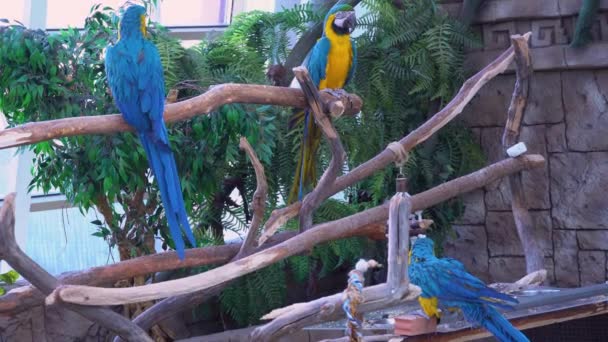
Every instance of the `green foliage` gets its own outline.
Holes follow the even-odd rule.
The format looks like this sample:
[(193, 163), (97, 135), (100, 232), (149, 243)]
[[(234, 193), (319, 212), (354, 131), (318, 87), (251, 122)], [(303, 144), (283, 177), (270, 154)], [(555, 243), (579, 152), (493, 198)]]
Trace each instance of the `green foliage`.
[(4, 295), (6, 293), (6, 289), (3, 287), (5, 286), (14, 284), (20, 276), (16, 271), (12, 270), (5, 273), (1, 274), (0, 275), (0, 296)]
[[(364, 104), (361, 116), (349, 121), (343, 120), (337, 124), (349, 153), (349, 167), (353, 168), (372, 157), (391, 142), (398, 140), (422, 124), (451, 98), (463, 81), (462, 63), (464, 56), (464, 46), (478, 44), (465, 26), (441, 13), (436, 1), (420, 0), (401, 1), (401, 9), (395, 8), (394, 1), (382, 0), (363, 0), (361, 4), (368, 9), (368, 13), (358, 20), (358, 25), (366, 30), (356, 39), (359, 53), (355, 80), (351, 90), (362, 97)], [(484, 164), (483, 154), (466, 127), (453, 122), (410, 153), (404, 172), (408, 179), (410, 193), (417, 193), (476, 169)], [(393, 194), (397, 170), (386, 169), (347, 191), (347, 195), (351, 202), (360, 203), (365, 207), (380, 204)], [(436, 221), (431, 236), (441, 241), (449, 232), (450, 223), (462, 213), (461, 201), (452, 200), (429, 209), (425, 214)]]

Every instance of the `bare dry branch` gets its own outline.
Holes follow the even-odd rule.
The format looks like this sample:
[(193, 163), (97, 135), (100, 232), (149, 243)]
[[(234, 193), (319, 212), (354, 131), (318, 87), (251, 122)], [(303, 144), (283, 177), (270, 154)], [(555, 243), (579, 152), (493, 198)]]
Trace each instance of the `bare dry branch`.
[[(391, 198), (388, 210), (389, 236), (388, 247), (388, 271), (386, 283), (369, 288), (365, 288), (363, 294), (364, 301), (357, 305), (357, 312), (362, 313), (380, 307), (387, 307), (406, 300), (412, 299), (419, 295), (420, 291), (416, 286), (410, 286), (407, 271), (408, 262), (407, 257), (409, 249), (409, 230), (410, 226), (409, 217), (412, 205), (412, 197), (406, 193), (398, 193)], [(266, 341), (275, 340), (282, 335), (311, 324), (332, 320), (343, 317), (343, 313), (339, 309), (344, 301), (344, 294), (338, 294), (307, 303), (299, 303), (275, 310), (263, 317), (263, 319), (274, 319), (272, 322), (257, 328), (251, 334), (252, 340), (259, 341)]]
[(253, 217), (246, 237), (237, 256), (235, 258), (239, 259), (243, 256), (251, 254), (255, 246), (256, 239), (264, 213), (266, 206), (266, 202), (268, 191), (268, 186), (263, 166), (259, 160), (252, 147), (245, 137), (241, 137), (239, 147), (248, 154), (255, 171), (257, 186), (253, 196), (252, 204), (253, 210)]
[[(95, 286), (101, 286), (110, 285), (120, 280), (153, 273), (200, 266), (227, 263), (235, 257), (243, 244), (231, 244), (220, 246), (211, 246), (203, 248), (187, 249), (185, 261), (180, 261), (177, 257), (176, 252), (173, 251), (144, 256), (123, 261), (115, 264), (90, 268), (84, 271), (64, 273), (57, 280), (62, 284), (85, 284)], [(34, 286), (24, 286), (15, 289), (0, 297), (0, 313), (16, 313), (44, 303), (44, 296)], [(286, 240), (294, 236), (296, 232), (285, 232), (272, 237), (261, 249), (264, 249)], [(369, 230), (365, 233), (379, 235)]]
[[(263, 251), (203, 273), (185, 278), (137, 287), (114, 289), (69, 285), (58, 288), (47, 298), (47, 303), (51, 304), (58, 301), (90, 305), (116, 305), (151, 300), (203, 290), (260, 269), (285, 258), (305, 251), (318, 244), (326, 241), (340, 239), (370, 224), (386, 220), (388, 216), (388, 206), (386, 204), (334, 221), (320, 224), (280, 244)], [(484, 186), (497, 179), (524, 169), (544, 166), (545, 159), (539, 155), (528, 155), (516, 158), (504, 160), (473, 173), (442, 184), (412, 197), (412, 211), (424, 209), (453, 197)]]
[(306, 67), (296, 67), (294, 73), (296, 78), (300, 84), (301, 88), (307, 99), (316, 123), (321, 129), (329, 144), (332, 156), (329, 166), (324, 172), (317, 185), (313, 191), (303, 199), (301, 208), (299, 212), (300, 220), (300, 231), (308, 230), (312, 225), (312, 215), (315, 209), (329, 196), (325, 193), (329, 186), (335, 182), (335, 180), (341, 172), (346, 156), (344, 149), (338, 134), (330, 119), (326, 114), (320, 99), (319, 93), (310, 76)]
[[(503, 147), (505, 151), (517, 142), (520, 133), (521, 123), (523, 119), (527, 102), (529, 89), (529, 80), (532, 74), (532, 63), (526, 36), (515, 35), (510, 38), (515, 52), (516, 72), (516, 81), (514, 90), (508, 112), (506, 125), (502, 141)], [(512, 200), (511, 206), (517, 230), (525, 254), (527, 274), (544, 268), (544, 256), (538, 240), (534, 236), (533, 231), (535, 228), (532, 218), (529, 212), (521, 177), (521, 173), (517, 173), (509, 176), (509, 182)]]
[[(310, 302), (293, 304), (287, 307), (275, 310), (261, 318), (264, 319), (273, 319), (273, 321), (263, 326), (256, 328), (251, 334), (251, 340), (258, 341), (271, 341), (276, 339), (281, 336), (295, 332), (306, 326), (323, 322), (332, 321), (342, 318), (344, 314), (341, 308), (343, 301), (343, 293), (339, 293), (331, 296), (321, 298)], [(416, 298), (421, 292), (420, 288), (411, 284), (407, 285), (404, 292), (408, 295), (401, 298), (387, 300), (386, 294), (391, 292), (386, 283), (363, 288), (363, 296), (364, 300), (357, 308), (358, 312), (367, 312), (386, 308), (397, 305), (409, 300)]]
[(261, 245), (268, 239), (283, 225), (289, 220), (297, 216), (301, 207), (302, 202), (298, 201), (293, 204), (283, 208), (276, 209), (272, 212), (270, 217), (267, 221), (264, 227), (264, 231), (259, 239), (258, 245)]
[[(46, 271), (25, 254), (17, 244), (14, 233), (15, 218), (14, 215), (14, 202), (16, 195), (12, 193), (4, 197), (3, 205), (0, 209), (0, 258), (4, 260), (20, 274), (45, 294), (50, 294), (59, 284), (58, 280)], [(128, 341), (143, 341), (152, 342), (152, 339), (141, 329), (123, 316), (107, 308), (99, 307), (88, 307), (71, 304), (63, 304), (64, 307), (79, 314), (88, 319), (101, 325), (126, 339)]]
[[(173, 122), (186, 120), (198, 115), (206, 114), (225, 104), (238, 103), (265, 104), (303, 108), (307, 107), (307, 102), (301, 90), (293, 88), (243, 84), (221, 84), (211, 88), (206, 93), (187, 100), (166, 105), (164, 116), (166, 122)], [(0, 131), (0, 149), (25, 145), (58, 138), (80, 135), (101, 134), (106, 134), (125, 131), (132, 131), (131, 127), (126, 123), (120, 114), (109, 114), (111, 115), (85, 116), (30, 123)], [(361, 99), (356, 95), (342, 96), (338, 99), (328, 91), (320, 93), (323, 104), (330, 107), (332, 102), (347, 100), (341, 104), (345, 109), (345, 114), (350, 115), (359, 113), (362, 103)]]
[[(425, 141), (438, 130), (443, 127), (461, 113), (464, 108), (484, 85), (493, 78), (505, 71), (514, 59), (515, 54), (513, 45), (491, 63), (477, 73), (466, 81), (455, 96), (443, 109), (438, 112), (429, 120), (415, 130), (399, 141), (405, 151), (410, 151), (419, 144)], [(386, 149), (371, 159), (352, 170), (348, 173), (337, 178), (324, 192), (324, 198), (319, 199), (322, 201), (335, 194), (370, 176), (379, 170), (384, 168), (397, 159), (398, 157), (393, 150), (387, 147)], [(284, 212), (293, 213), (294, 208), (287, 207), (283, 209)], [(292, 207), (301, 206), (301, 202), (296, 202), (290, 205)], [(523, 37), (526, 41), (529, 39), (530, 33), (526, 33)]]

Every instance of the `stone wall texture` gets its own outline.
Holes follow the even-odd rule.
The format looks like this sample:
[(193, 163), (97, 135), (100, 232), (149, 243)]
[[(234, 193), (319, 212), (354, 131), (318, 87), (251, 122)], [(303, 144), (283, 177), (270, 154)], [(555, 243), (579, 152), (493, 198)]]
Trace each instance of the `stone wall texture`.
[[(535, 228), (534, 234), (541, 243), (551, 284), (572, 287), (604, 282), (607, 278), (608, 240), (608, 1), (601, 1), (601, 11), (593, 30), (593, 43), (582, 49), (569, 48), (577, 12), (581, 1), (551, 0), (537, 1), (487, 0), (473, 28), (482, 36), (483, 47), (468, 52), (467, 66), (472, 73), (478, 71), (509, 45), (509, 35), (532, 31), (530, 43), (535, 71), (531, 81), (529, 99), (519, 140), (527, 144), (529, 152), (543, 155), (547, 161), (546, 167), (523, 173), (523, 181)], [(471, 271), (488, 281), (512, 281), (525, 275), (525, 260), (512, 215), (509, 189), (505, 179), (465, 196), (465, 213), (455, 226), (457, 237), (445, 244), (446, 253), (463, 261)], [(511, 71), (490, 81), (464, 110), (461, 118), (476, 134), (489, 163), (502, 159), (501, 138), (506, 119), (506, 114), (516, 77)], [(460, 4), (455, 1), (444, 5), (451, 14), (457, 14)]]

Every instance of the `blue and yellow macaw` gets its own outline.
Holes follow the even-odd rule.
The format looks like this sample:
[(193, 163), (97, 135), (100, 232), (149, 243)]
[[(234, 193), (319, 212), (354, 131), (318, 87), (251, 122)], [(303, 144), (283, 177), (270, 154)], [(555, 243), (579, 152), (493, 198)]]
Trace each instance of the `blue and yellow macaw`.
[(454, 259), (448, 258), (437, 258), (434, 254), (434, 242), (430, 239), (421, 234), (415, 241), (410, 252), (410, 258), (409, 275), (411, 283), (420, 287), (422, 291), (418, 301), (426, 315), (430, 317), (440, 318), (440, 308), (452, 311), (460, 308), (468, 322), (481, 325), (501, 341), (520, 342), (530, 341), (526, 336), (510, 324), (494, 307), (510, 308), (518, 302), (515, 298), (496, 291), (488, 287), (480, 280), (467, 272), (462, 263)]
[[(336, 4), (329, 11), (324, 20), (324, 28), (322, 37), (317, 41), (312, 50), (306, 65), (312, 80), (319, 90), (327, 88), (336, 89), (343, 88), (353, 76), (356, 65), (356, 45), (350, 36), (356, 25), (356, 17), (352, 6), (344, 4)], [(290, 128), (305, 121), (304, 132), (300, 149), (300, 156), (288, 202), (292, 203), (296, 199), (301, 200), (305, 192), (310, 190), (315, 184), (317, 179), (315, 161), (317, 152), (321, 139), (321, 129), (315, 124), (313, 114), (307, 110), (296, 112), (290, 119)]]
[(121, 19), (119, 27), (118, 43), (107, 48), (105, 64), (108, 82), (116, 104), (126, 122), (135, 128), (147, 155), (150, 167), (158, 184), (171, 235), (174, 241), (179, 258), (183, 260), (185, 256), (185, 244), (181, 234), (183, 229), (190, 243), (194, 246), (195, 240), (189, 224), (184, 204), (179, 178), (166, 127), (163, 120), (164, 104), (165, 100), (163, 70), (159, 54), (153, 43), (146, 39), (146, 10), (143, 6), (134, 5), (127, 8)]

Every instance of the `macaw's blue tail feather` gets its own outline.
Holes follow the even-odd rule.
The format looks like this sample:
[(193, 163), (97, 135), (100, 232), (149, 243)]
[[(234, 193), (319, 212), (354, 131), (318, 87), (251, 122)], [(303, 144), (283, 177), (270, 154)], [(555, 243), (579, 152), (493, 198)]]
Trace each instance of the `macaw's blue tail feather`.
[(149, 163), (159, 187), (163, 204), (165, 211), (171, 236), (174, 241), (177, 253), (182, 261), (185, 257), (185, 243), (183, 239), (181, 231), (184, 231), (191, 245), (195, 247), (195, 239), (189, 224), (187, 215), (183, 199), (180, 182), (174, 158), (171, 149), (165, 142), (161, 141), (150, 134), (142, 133), (139, 136), (148, 158)]
[(465, 316), (470, 322), (474, 322), (482, 326), (493, 334), (496, 338), (502, 342), (529, 342), (529, 340), (523, 333), (518, 330), (494, 308), (488, 305), (469, 305), (469, 306), (461, 308)]

